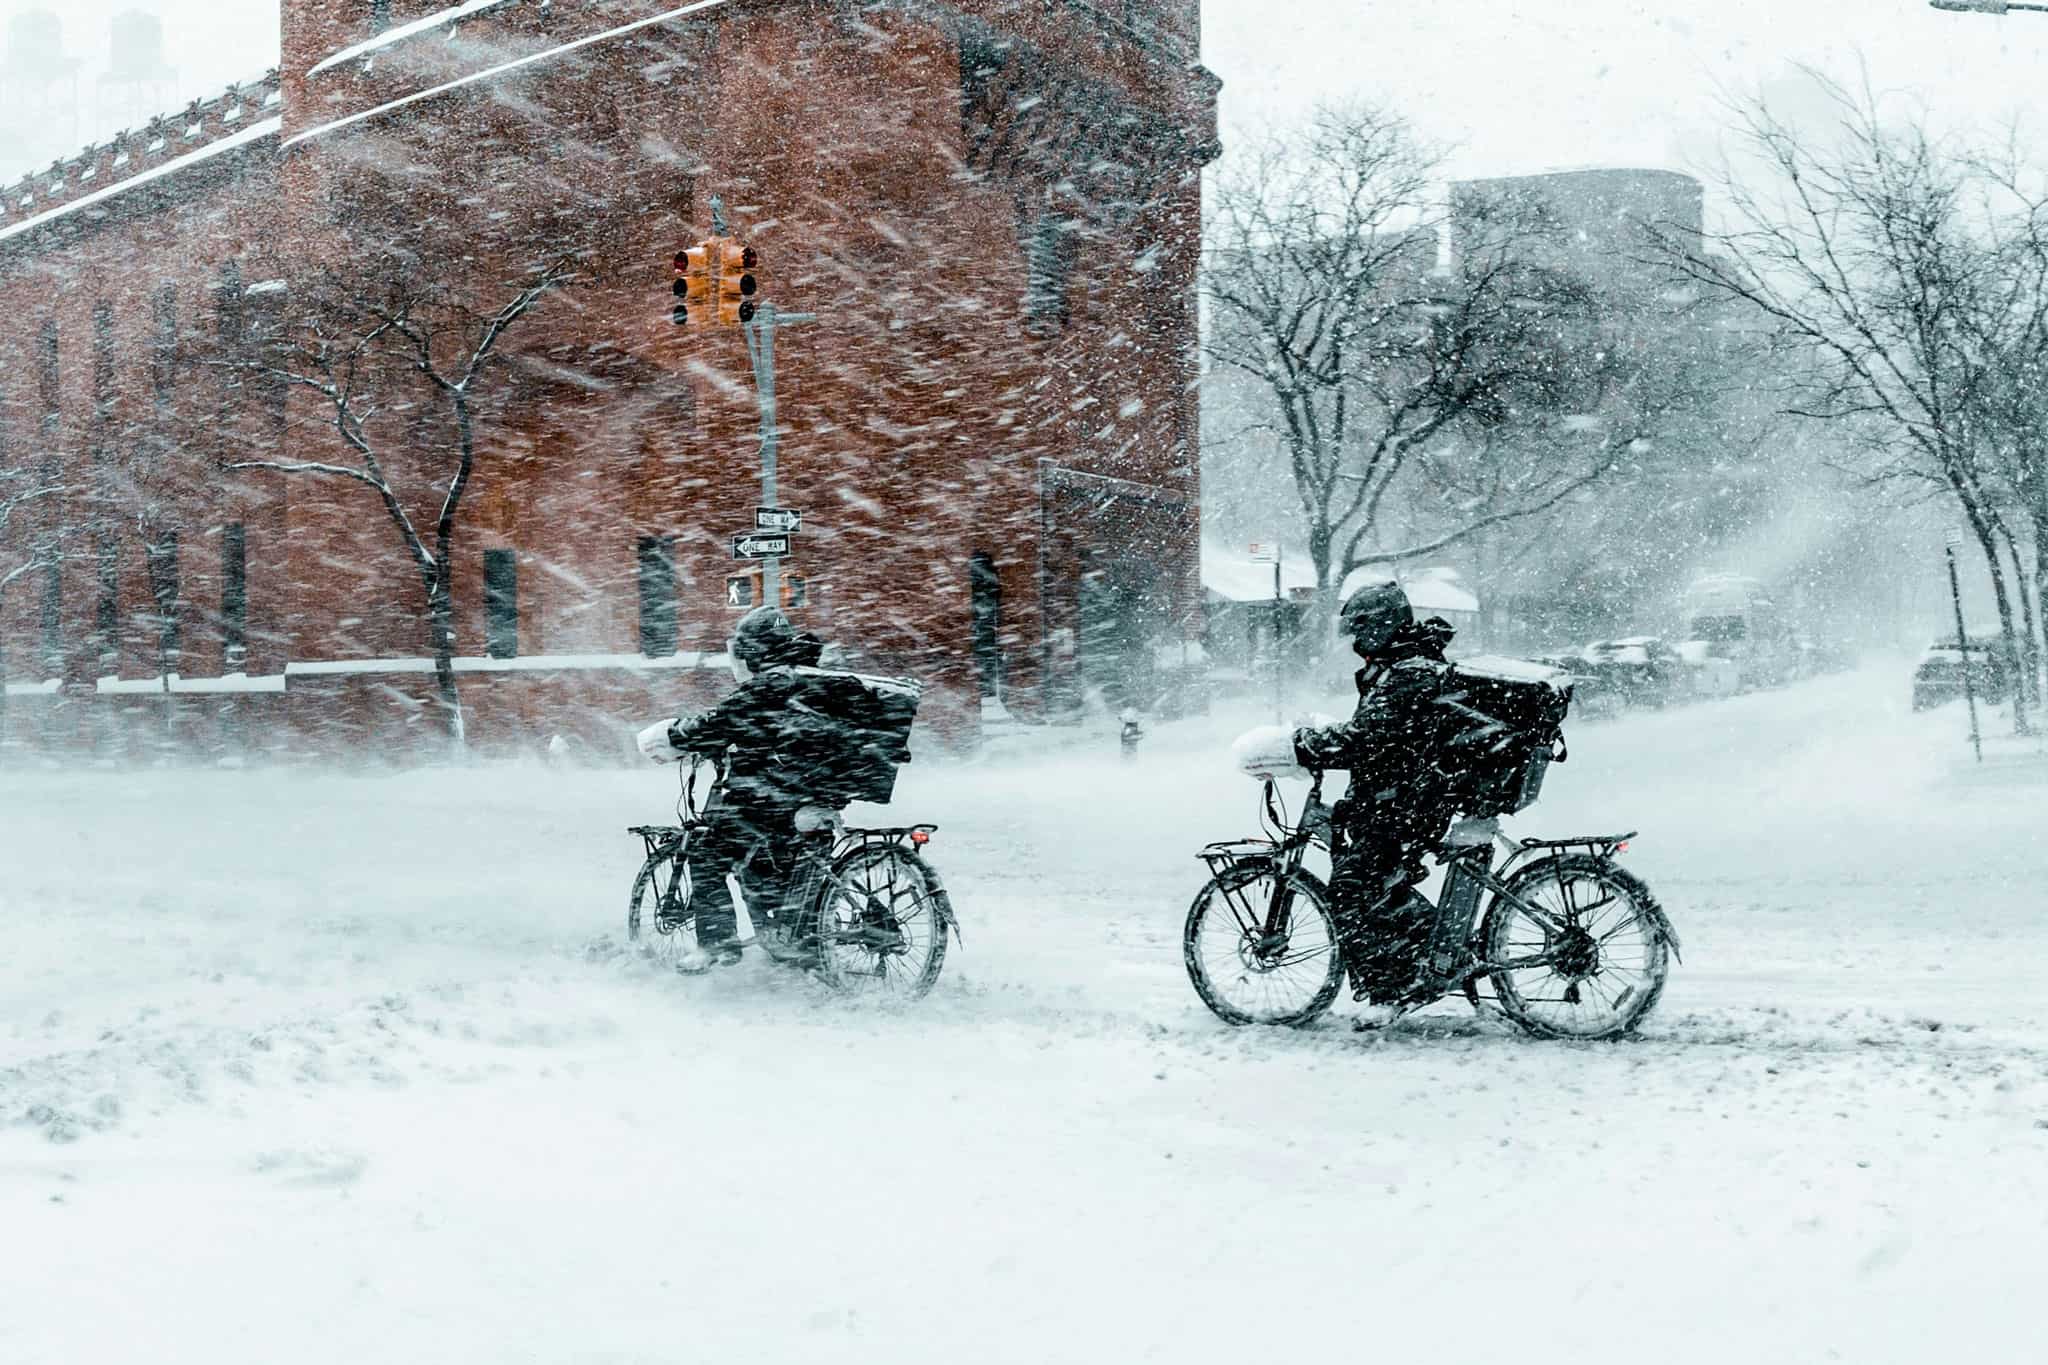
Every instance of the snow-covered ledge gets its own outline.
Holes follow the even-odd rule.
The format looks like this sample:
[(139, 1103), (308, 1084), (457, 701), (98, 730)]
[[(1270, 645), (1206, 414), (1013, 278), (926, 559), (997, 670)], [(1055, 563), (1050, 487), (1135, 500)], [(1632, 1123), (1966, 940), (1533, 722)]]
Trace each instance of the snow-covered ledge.
[(102, 694), (145, 694), (169, 692), (175, 694), (222, 694), (281, 693), (285, 691), (284, 674), (252, 676), (238, 672), (210, 678), (185, 678), (176, 673), (154, 677), (131, 679), (108, 676), (98, 678), (95, 691)]
[(437, 27), (504, 4), (509, 0), (465, 0), (460, 3), (421, 18), (393, 27), (331, 54), (308, 69), (308, 76), (316, 75), (327, 69), (376, 52), (386, 47)]
[[(652, 658), (635, 653), (535, 655), (507, 658), (460, 656), (451, 659), (453, 671), (459, 674), (518, 672), (623, 670), (632, 672), (724, 669), (728, 665), (725, 654), (694, 651)], [(433, 660), (423, 657), (390, 658), (289, 662), (285, 667), (286, 677), (341, 676), (433, 673)]]

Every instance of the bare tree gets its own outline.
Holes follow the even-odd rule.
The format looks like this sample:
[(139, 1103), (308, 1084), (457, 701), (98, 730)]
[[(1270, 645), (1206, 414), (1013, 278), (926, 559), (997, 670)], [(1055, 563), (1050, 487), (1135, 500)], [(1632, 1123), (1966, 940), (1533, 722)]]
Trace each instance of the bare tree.
[[(1803, 136), (1758, 100), (1736, 106), (1737, 134), (1764, 177), (1724, 172), (1722, 189), (1735, 226), (1696, 242), (1669, 236), (1665, 243), (1680, 271), (1700, 284), (1756, 308), (1773, 321), (1792, 365), (1787, 412), (1807, 419), (1858, 424), (1879, 454), (1864, 476), (1877, 483), (1926, 482), (1941, 488), (1960, 511), (1988, 566), (2003, 633), (2013, 642), (2019, 634), (2001, 551), (2012, 544), (2004, 502), (1990, 466), (1985, 400), (2002, 385), (1999, 349), (1986, 340), (2023, 301), (2025, 282), (2008, 271), (1987, 237), (1997, 212), (1987, 207), (1969, 158), (1930, 136), (1922, 125), (1885, 120), (1871, 91), (1853, 93), (1816, 72), (1807, 72), (1838, 115), (1833, 141)], [(2022, 708), (2015, 707), (2016, 728), (2027, 726)]]
[(1579, 282), (1536, 263), (1532, 248), (1552, 227), (1537, 207), (1504, 203), (1475, 206), (1462, 260), (1450, 272), (1436, 268), (1441, 213), (1434, 194), (1440, 164), (1398, 117), (1368, 106), (1321, 108), (1298, 141), (1277, 141), (1255, 152), (1218, 187), (1205, 277), (1213, 316), (1206, 346), (1221, 382), (1248, 385), (1258, 396), (1254, 428), (1275, 439), (1290, 473), (1304, 521), (1324, 619), (1343, 580), (1356, 568), (1434, 553), (1506, 522), (1537, 515), (1613, 469), (1633, 437), (1520, 446), (1512, 464), (1484, 442), (1459, 448), (1491, 452), (1469, 461), (1478, 497), (1440, 500), (1441, 520), (1408, 540), (1389, 542), (1383, 515), (1402, 495), (1418, 465), (1466, 420), (1504, 422), (1521, 407), (1554, 407), (1560, 377), (1558, 343), (1586, 313), (1591, 298)]
[[(26, 469), (0, 469), (0, 619), (4, 619), (4, 610), (9, 591), (19, 581), (56, 563), (61, 553), (61, 537), (55, 534), (26, 533), (15, 521), (23, 509), (40, 500), (61, 496), (69, 490), (52, 478), (36, 476)], [(6, 684), (8, 673), (4, 634), (0, 634), (0, 738), (5, 734)]]
[[(572, 282), (575, 266), (567, 257), (538, 270), (513, 289), (509, 298), (489, 311), (471, 308), (447, 286), (405, 284), (376, 297), (331, 277), (307, 292), (311, 303), (302, 323), (270, 341), (250, 367), (274, 381), (317, 395), (324, 419), (353, 457), (351, 463), (304, 460), (228, 460), (228, 470), (262, 470), (348, 482), (371, 490), (403, 543), (423, 599), (437, 688), (452, 744), (459, 750), (465, 744), (465, 729), (453, 667), (456, 644), (453, 590), (453, 546), (464, 497), (477, 468), (476, 427), (482, 380), (491, 372), (507, 332), (550, 293)], [(386, 395), (395, 372), (415, 375), (447, 413), (449, 446), (440, 452), (441, 474), (429, 483), (440, 495), (430, 518), (415, 517), (390, 469), (392, 460), (409, 457), (395, 442), (384, 449), (380, 418), (407, 405)]]

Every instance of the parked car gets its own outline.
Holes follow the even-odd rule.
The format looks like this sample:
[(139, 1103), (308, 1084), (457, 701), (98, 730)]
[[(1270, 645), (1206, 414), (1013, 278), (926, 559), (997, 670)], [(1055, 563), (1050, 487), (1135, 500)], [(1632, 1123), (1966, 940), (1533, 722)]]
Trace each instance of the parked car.
[(1966, 673), (1977, 700), (1993, 704), (2003, 703), (2018, 672), (2018, 663), (2007, 641), (2000, 632), (1969, 635), (1967, 661), (1956, 636), (1946, 636), (1936, 640), (1921, 655), (1913, 674), (1912, 705), (1916, 712), (1959, 699), (1965, 695), (1964, 681)]
[(1582, 651), (1577, 671), (1591, 670), (1622, 705), (1659, 707), (1689, 698), (1693, 690), (1691, 670), (1676, 649), (1658, 637), (1638, 636), (1590, 643)]

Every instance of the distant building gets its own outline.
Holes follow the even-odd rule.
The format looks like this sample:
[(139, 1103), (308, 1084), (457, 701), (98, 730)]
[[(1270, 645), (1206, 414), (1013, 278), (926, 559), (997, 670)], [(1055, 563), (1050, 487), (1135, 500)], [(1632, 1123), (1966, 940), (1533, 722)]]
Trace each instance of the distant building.
[(1703, 186), (1691, 175), (1658, 169), (1604, 168), (1458, 181), (1451, 188), (1451, 255), (1454, 268), (1471, 255), (1473, 233), (1481, 229), (1487, 205), (1514, 205), (1540, 210), (1549, 220), (1549, 231), (1523, 254), (1532, 261), (1562, 269), (1597, 286), (1615, 290), (1640, 282), (1657, 234), (1696, 242), (1703, 228)]
[[(1093, 685), (1141, 700), (1154, 642), (1193, 638), (1200, 618), (1195, 292), (1203, 165), (1215, 156), (1215, 80), (1200, 66), (1197, 0), (891, 2), (853, 7), (739, 0), (700, 11), (674, 0), (508, 0), (447, 10), (423, 0), (282, 0), (282, 71), (136, 124), (130, 134), (0, 190), (0, 465), (63, 486), (0, 535), (0, 556), (39, 538), (63, 551), (0, 598), (8, 739), (53, 747), (341, 752), (430, 741), (438, 730), (417, 577), (373, 491), (333, 480), (221, 469), (229, 459), (351, 460), (318, 396), (223, 368), (301, 319), (307, 284), (327, 270), (371, 299), (393, 277), (431, 278), (486, 304), (544, 260), (576, 252), (586, 279), (519, 324), (480, 416), (481, 460), (454, 546), (457, 668), (477, 748), (524, 748), (561, 731), (622, 751), (636, 725), (723, 692), (719, 652), (735, 617), (733, 533), (751, 529), (759, 497), (759, 415), (741, 337), (671, 325), (672, 253), (710, 230), (713, 194), (762, 257), (763, 297), (819, 320), (779, 341), (780, 501), (805, 517), (785, 572), (806, 582), (800, 623), (854, 648), (861, 663), (933, 683), (924, 714), (951, 738), (971, 737), (986, 696), (1022, 718), (1059, 713)], [(430, 516), (449, 438), (436, 419), (383, 427), (391, 478)], [(132, 26), (125, 70), (141, 85), (161, 74), (152, 35)]]

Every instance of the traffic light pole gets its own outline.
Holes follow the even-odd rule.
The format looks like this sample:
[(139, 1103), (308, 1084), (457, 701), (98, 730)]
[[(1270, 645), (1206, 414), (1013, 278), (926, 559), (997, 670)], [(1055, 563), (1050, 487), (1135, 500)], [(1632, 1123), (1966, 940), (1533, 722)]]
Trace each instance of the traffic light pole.
[[(774, 378), (774, 339), (776, 328), (817, 321), (816, 314), (779, 314), (772, 302), (760, 304), (751, 323), (741, 324), (754, 372), (761, 423), (761, 506), (777, 507), (778, 424)], [(778, 556), (763, 558), (763, 605), (780, 605)]]

